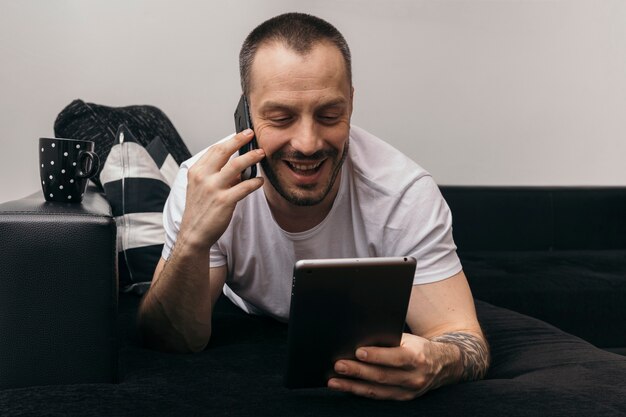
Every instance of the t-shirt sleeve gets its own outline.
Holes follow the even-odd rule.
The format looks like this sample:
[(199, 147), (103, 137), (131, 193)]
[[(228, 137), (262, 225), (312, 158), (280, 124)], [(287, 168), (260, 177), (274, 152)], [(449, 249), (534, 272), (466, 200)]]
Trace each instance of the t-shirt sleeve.
[(179, 170), (173, 183), (167, 200), (164, 206), (163, 215), (163, 222), (165, 233), (165, 241), (162, 253), (162, 258), (168, 260), (180, 229), (180, 225), (185, 207), (187, 176), (188, 169), (183, 165)]
[(412, 255), (417, 261), (414, 284), (424, 284), (434, 282), (448, 278), (459, 272), (462, 268), (456, 249), (452, 234), (452, 216), (450, 210), (439, 189), (430, 175), (425, 175), (415, 181), (404, 193), (385, 226), (385, 246), (392, 248), (390, 253)]
[[(163, 214), (163, 223), (165, 231), (165, 241), (162, 253), (162, 257), (167, 260), (170, 256), (177, 237), (185, 208), (188, 168), (184, 163), (179, 170), (173, 184), (168, 198), (165, 204)], [(218, 267), (226, 264), (226, 257), (220, 249), (217, 243), (210, 249), (210, 263), (211, 267)]]

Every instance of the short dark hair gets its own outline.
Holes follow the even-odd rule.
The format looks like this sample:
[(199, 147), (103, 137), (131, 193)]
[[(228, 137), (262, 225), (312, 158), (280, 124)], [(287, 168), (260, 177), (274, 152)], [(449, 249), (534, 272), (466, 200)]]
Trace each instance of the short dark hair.
[(246, 38), (241, 48), (239, 57), (241, 84), (243, 93), (248, 96), (250, 88), (250, 73), (252, 64), (258, 48), (265, 43), (276, 42), (281, 42), (288, 48), (302, 55), (309, 53), (315, 44), (326, 41), (335, 45), (343, 56), (349, 83), (352, 84), (351, 57), (348, 45), (341, 33), (333, 25), (322, 19), (305, 13), (285, 13), (267, 20), (255, 28)]

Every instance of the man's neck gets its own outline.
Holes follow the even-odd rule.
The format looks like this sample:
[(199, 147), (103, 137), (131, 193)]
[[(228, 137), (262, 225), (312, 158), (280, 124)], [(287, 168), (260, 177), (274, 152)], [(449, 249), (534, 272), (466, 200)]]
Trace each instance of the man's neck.
[(331, 190), (321, 203), (311, 206), (301, 206), (295, 205), (289, 202), (282, 197), (266, 179), (263, 187), (266, 198), (274, 219), (282, 229), (288, 232), (293, 233), (303, 232), (311, 229), (321, 223), (326, 217), (330, 211), (337, 195), (341, 181), (341, 171), (335, 181)]

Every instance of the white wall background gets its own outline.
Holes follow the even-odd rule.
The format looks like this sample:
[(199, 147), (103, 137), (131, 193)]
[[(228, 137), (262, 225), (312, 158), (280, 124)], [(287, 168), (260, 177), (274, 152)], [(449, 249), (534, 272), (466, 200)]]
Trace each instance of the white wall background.
[(264, 19), (286, 11), (303, 11), (321, 16), (337, 26), (352, 46), (356, 100), (353, 121), (404, 151), (432, 173), (439, 184), (484, 185), (626, 185), (626, 0), (350, 0), (266, 1), (240, 0), (206, 1), (180, 0), (0, 0), (0, 202), (18, 198), (38, 190), (37, 138), (53, 135), (53, 123), (59, 111), (75, 98), (107, 105), (154, 104), (167, 113), (193, 153), (233, 131), (232, 115), (239, 93), (237, 58), (240, 45), (249, 31)]

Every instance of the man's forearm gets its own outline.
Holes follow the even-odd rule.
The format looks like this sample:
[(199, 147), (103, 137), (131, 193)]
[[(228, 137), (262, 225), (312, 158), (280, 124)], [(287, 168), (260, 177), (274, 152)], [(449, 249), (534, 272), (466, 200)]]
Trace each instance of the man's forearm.
[(192, 352), (201, 348), (192, 348), (189, 343), (183, 332), (179, 330), (180, 326), (176, 326), (170, 318), (169, 315), (160, 301), (152, 291), (146, 295), (140, 307), (138, 319), (138, 324), (144, 345), (151, 348), (164, 351), (177, 352), (181, 353)]
[(457, 366), (452, 366), (453, 371), (449, 373), (448, 378), (453, 380), (445, 382), (462, 382), (482, 379), (487, 372), (490, 362), (490, 354), (488, 345), (485, 338), (474, 333), (458, 331), (459, 332), (450, 332), (431, 338), (430, 341), (441, 343), (442, 351), (442, 355), (452, 355), (456, 358)]
[(170, 259), (164, 267), (142, 302), (139, 312), (139, 326), (145, 343), (154, 348), (181, 352), (202, 350), (208, 342), (211, 332), (211, 302), (210, 291), (209, 262), (205, 256), (198, 256), (184, 252), (175, 248)]

